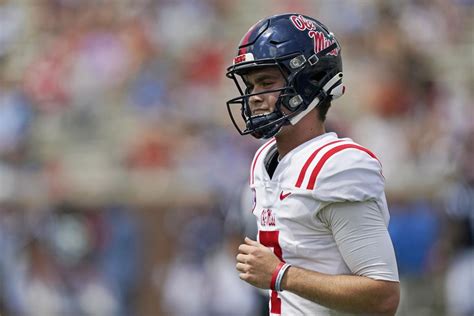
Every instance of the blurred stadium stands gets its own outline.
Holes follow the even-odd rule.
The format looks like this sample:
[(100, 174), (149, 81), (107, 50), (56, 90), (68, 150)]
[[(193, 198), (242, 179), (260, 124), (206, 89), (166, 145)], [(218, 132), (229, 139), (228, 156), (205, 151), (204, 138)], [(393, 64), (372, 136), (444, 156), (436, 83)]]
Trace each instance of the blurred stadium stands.
[(316, 17), (328, 25), (342, 44), (347, 95), (333, 104), (328, 116), (328, 128), (371, 148), (383, 164), (392, 219), (390, 229), (399, 263), (402, 285), (402, 301), (397, 315), (474, 315), (474, 105), (474, 2), (470, 0), (259, 1), (203, 0), (0, 0), (0, 315), (12, 315), (258, 315), (264, 312), (266, 303), (261, 294), (238, 280), (234, 267), (235, 250), (245, 232), (251, 231), (240, 209), (242, 187), (247, 178), (249, 164), (259, 141), (239, 136), (230, 123), (224, 101), (235, 95), (234, 84), (223, 76), (242, 34), (258, 19), (280, 12), (297, 11)]

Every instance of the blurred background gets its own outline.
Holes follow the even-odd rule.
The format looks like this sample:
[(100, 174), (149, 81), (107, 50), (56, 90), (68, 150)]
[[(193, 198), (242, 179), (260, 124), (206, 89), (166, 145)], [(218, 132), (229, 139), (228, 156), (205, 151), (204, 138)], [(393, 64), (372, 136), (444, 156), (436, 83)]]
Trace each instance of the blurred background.
[(330, 1), (132, 0), (0, 0), (0, 315), (60, 315), (265, 315), (266, 297), (240, 281), (234, 267), (236, 249), (244, 235), (256, 237), (246, 189), (249, 164), (260, 141), (238, 135), (227, 116), (225, 101), (238, 94), (232, 82), (225, 78), (225, 68), (232, 62), (239, 40), (258, 19), (277, 13), (295, 11), (316, 17), (329, 26), (342, 45), (347, 93), (329, 109), (328, 129), (350, 138), (374, 151), (383, 164), (391, 218), (390, 230), (397, 256), (402, 284), (402, 299), (398, 315), (474, 315), (474, 123), (473, 96), (474, 0), (334, 0)]

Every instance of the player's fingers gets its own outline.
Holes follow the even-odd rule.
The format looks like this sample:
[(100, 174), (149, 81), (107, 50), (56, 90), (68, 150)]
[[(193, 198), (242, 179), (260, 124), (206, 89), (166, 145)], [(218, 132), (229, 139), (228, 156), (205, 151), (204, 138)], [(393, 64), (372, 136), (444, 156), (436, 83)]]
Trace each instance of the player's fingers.
[(244, 244), (241, 244), (238, 249), (240, 253), (247, 254), (251, 253), (251, 252), (255, 247)]
[(236, 268), (239, 272), (243, 273), (248, 272), (248, 266), (246, 264), (242, 263), (241, 264), (240, 262), (236, 264)]
[(267, 248), (267, 247), (257, 241), (250, 239), (252, 238), (245, 237), (245, 243), (248, 245), (259, 248)]
[(239, 276), (240, 279), (244, 281), (248, 281), (250, 277), (251, 276), (247, 273), (240, 273)]
[(246, 263), (248, 258), (247, 257), (246, 255), (242, 254), (238, 254), (236, 257), (237, 262), (244, 263)]
[(260, 244), (256, 241), (251, 239), (252, 238), (247, 237), (246, 236), (244, 240), (246, 244), (254, 246), (258, 246)]

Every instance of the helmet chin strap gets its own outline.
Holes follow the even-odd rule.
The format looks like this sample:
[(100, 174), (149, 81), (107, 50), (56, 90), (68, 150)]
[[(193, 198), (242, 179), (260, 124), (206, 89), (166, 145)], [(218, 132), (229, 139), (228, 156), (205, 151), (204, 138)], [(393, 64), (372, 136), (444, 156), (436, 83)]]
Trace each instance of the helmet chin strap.
[[(333, 77), (323, 86), (322, 90), (326, 95), (331, 96), (335, 99), (343, 94), (344, 90), (342, 83), (342, 72), (340, 72)], [(305, 110), (302, 111), (293, 117), (289, 119), (291, 125), (295, 125), (306, 115), (312, 110), (319, 105), (322, 100), (318, 97), (316, 97)]]
[(307, 108), (303, 111), (299, 113), (292, 118), (289, 119), (289, 120), (292, 126), (296, 124), (307, 114), (317, 106), (320, 102), (319, 98), (317, 97), (316, 97)]

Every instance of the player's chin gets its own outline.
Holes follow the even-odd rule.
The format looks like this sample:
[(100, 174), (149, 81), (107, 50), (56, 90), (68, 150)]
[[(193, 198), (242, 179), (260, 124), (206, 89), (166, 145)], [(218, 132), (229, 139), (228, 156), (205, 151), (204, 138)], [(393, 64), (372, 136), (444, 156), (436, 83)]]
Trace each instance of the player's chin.
[(278, 132), (277, 132), (275, 136), (277, 137), (279, 136), (283, 136), (287, 134), (288, 134), (289, 129), (291, 125), (286, 125), (282, 126)]

